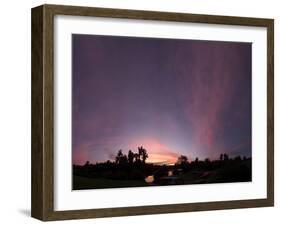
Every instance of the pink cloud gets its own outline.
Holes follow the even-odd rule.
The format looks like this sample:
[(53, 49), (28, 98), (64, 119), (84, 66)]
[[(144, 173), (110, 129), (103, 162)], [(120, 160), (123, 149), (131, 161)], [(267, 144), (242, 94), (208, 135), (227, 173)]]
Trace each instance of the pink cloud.
[[(180, 92), (185, 92), (186, 84), (191, 84), (188, 86), (191, 90), (185, 98), (186, 106), (185, 112), (187, 120), (190, 122), (194, 136), (193, 138), (196, 146), (208, 150), (216, 150), (219, 148), (216, 143), (216, 137), (222, 135), (224, 131), (221, 118), (221, 114), (228, 106), (229, 102), (233, 97), (235, 84), (233, 78), (235, 76), (235, 72), (228, 72), (224, 65), (231, 63), (235, 66), (235, 62), (231, 62), (232, 58), (228, 56), (224, 57), (224, 54), (219, 53), (216, 51), (200, 51), (197, 47), (197, 51), (194, 55), (194, 63), (199, 64), (196, 66), (192, 66), (197, 70), (190, 70), (188, 65), (182, 69), (183, 74), (193, 74), (192, 80), (189, 80), (190, 76), (183, 76), (183, 88)], [(203, 65), (199, 65), (201, 61), (208, 62)], [(205, 59), (216, 59), (209, 62)], [(221, 51), (227, 51), (227, 49), (221, 48)]]

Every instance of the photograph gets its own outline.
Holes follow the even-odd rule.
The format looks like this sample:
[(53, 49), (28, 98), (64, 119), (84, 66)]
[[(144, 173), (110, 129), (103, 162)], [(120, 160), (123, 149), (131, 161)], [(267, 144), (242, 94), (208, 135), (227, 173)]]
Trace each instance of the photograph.
[(219, 15), (179, 11), (156, 11), (149, 7), (145, 10), (140, 9), (44, 4), (31, 9), (31, 211), (31, 217), (44, 221), (113, 217), (265, 207), (274, 207), (274, 127), (274, 19), (255, 15), (223, 13)]
[(72, 190), (156, 186), (248, 182), (252, 182), (252, 42), (238, 42), (159, 38), (76, 34), (72, 34), (72, 173)]

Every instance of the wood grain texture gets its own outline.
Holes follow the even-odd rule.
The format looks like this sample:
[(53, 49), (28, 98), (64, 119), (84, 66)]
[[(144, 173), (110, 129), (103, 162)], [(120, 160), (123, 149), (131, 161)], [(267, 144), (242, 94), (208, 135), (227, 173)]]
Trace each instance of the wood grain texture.
[[(97, 8), (53, 5), (43, 5), (32, 9), (32, 122), (32, 216), (38, 219), (46, 221), (51, 220), (59, 220), (135, 215), (171, 213), (178, 212), (210, 210), (241, 208), (272, 206), (274, 203), (274, 21), (270, 19), (205, 15), (161, 12)], [(54, 152), (53, 148), (54, 122), (53, 114), (54, 108), (54, 82), (53, 78), (54, 74), (53, 68), (54, 68), (53, 56), (54, 48), (54, 15), (70, 15), (136, 19), (166, 21), (188, 22), (233, 25), (267, 27), (267, 121), (267, 199), (262, 199), (196, 203), (188, 203), (164, 205), (98, 209), (62, 211), (54, 211)]]
[(43, 197), (44, 192), (43, 189), (43, 164), (44, 160), (43, 155), (43, 5), (32, 10), (32, 43), (31, 47), (32, 55), (32, 89), (31, 93), (32, 103), (32, 123), (31, 121), (32, 135), (31, 139), (32, 157), (31, 161), (32, 163), (31, 170), (32, 174), (31, 181), (31, 215), (36, 218), (43, 219), (44, 198)]
[(274, 205), (274, 20), (269, 20), (267, 26), (267, 199), (270, 201), (271, 205)]
[(51, 212), (53, 212), (53, 161), (53, 128), (54, 124), (53, 117), (53, 98), (54, 92), (53, 87), (53, 15), (47, 12), (45, 6), (40, 6), (32, 9), (32, 200), (31, 215), (37, 219), (46, 220)]

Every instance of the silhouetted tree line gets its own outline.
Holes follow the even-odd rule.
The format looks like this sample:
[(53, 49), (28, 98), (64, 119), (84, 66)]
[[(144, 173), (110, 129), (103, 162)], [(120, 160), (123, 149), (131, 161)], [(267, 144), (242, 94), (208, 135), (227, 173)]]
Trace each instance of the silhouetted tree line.
[(226, 182), (243, 181), (247, 181), (251, 180), (252, 175), (251, 166), (251, 158), (244, 157), (238, 156), (231, 158), (225, 153), (220, 155), (219, 159), (215, 160), (211, 160), (208, 158), (201, 160), (197, 158), (193, 161), (189, 162), (187, 157), (183, 155), (179, 156), (178, 160), (175, 164), (173, 170), (174, 175), (180, 174), (180, 172), (186, 173), (187, 172), (194, 172), (194, 174), (202, 172), (217, 171), (217, 176), (214, 182)]
[(220, 156), (218, 160), (211, 160), (208, 158), (203, 159), (205, 160), (199, 160), (198, 156), (197, 158), (196, 156), (195, 160), (189, 162), (187, 156), (183, 155), (179, 156), (177, 162), (175, 163), (175, 167), (180, 168), (187, 171), (193, 169), (211, 170), (219, 168), (223, 166), (233, 164), (236, 162), (246, 161), (251, 159), (244, 156), (242, 159), (241, 156), (237, 156), (233, 158), (230, 158), (228, 154), (224, 153), (225, 154), (220, 154)]
[(216, 170), (220, 173), (218, 179), (224, 182), (236, 180), (239, 181), (247, 181), (251, 176), (251, 158), (237, 156), (231, 159), (226, 153), (220, 155), (217, 160), (211, 160), (207, 158), (203, 160), (199, 160), (199, 158), (195, 158), (193, 161), (189, 161), (188, 157), (184, 155), (179, 155), (177, 162), (173, 165), (160, 165), (149, 163), (145, 163), (149, 155), (146, 149), (140, 146), (135, 154), (132, 150), (129, 150), (127, 154), (124, 154), (122, 150), (119, 150), (116, 155), (114, 161), (107, 160), (106, 162), (92, 164), (88, 161), (83, 165), (73, 165), (73, 173), (74, 175), (92, 178), (103, 178), (123, 180), (144, 180), (144, 178), (150, 175), (154, 176), (155, 181), (167, 176), (169, 172), (173, 172), (173, 176), (179, 176), (182, 174), (189, 172), (194, 172), (194, 174), (202, 172), (206, 172)]
[(73, 171), (74, 175), (90, 177), (94, 178), (98, 177), (102, 177), (112, 179), (133, 179), (137, 180), (142, 179), (149, 175), (158, 168), (161, 167), (151, 164), (146, 164), (146, 160), (148, 156), (147, 150), (142, 147), (138, 147), (138, 151), (135, 153), (130, 149), (127, 154), (124, 154), (122, 150), (118, 151), (115, 157), (115, 161), (111, 161), (109, 160), (105, 162), (100, 163), (92, 164), (88, 161), (82, 166), (76, 165), (73, 166)]
[(147, 151), (141, 146), (142, 147), (138, 147), (138, 151), (139, 152), (135, 153), (130, 150), (129, 150), (127, 155), (125, 154), (123, 154), (122, 150), (119, 150), (115, 158), (115, 163), (118, 164), (122, 165), (131, 164), (129, 165), (136, 164), (145, 164), (145, 162), (148, 157)]

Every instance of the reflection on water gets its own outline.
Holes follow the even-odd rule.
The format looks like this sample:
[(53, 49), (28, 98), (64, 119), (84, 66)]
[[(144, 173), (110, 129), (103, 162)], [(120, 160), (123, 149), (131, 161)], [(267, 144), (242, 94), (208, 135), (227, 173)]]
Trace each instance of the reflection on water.
[[(148, 176), (145, 178), (146, 183), (153, 183), (154, 181), (154, 176), (152, 175)], [(168, 171), (168, 176), (173, 176), (173, 171), (171, 170)]]
[(151, 175), (147, 177), (146, 176), (145, 181), (148, 183), (152, 183), (154, 181), (154, 177), (155, 176)]

